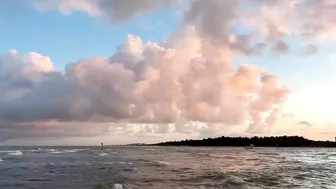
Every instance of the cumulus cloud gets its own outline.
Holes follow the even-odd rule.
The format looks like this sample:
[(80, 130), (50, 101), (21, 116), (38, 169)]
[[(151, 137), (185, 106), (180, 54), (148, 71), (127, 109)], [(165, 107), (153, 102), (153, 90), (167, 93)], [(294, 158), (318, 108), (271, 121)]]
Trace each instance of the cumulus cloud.
[[(52, 121), (54, 125), (60, 124), (63, 129), (71, 129), (76, 127), (63, 127), (66, 123), (87, 122), (95, 124), (111, 122), (123, 124), (150, 124), (144, 130), (150, 132), (158, 133), (173, 132), (184, 132), (190, 129), (194, 132), (220, 129), (215, 123), (220, 123), (222, 128), (243, 124), (247, 120), (253, 115), (275, 111), (273, 105), (279, 104), (286, 94), (286, 90), (276, 85), (276, 78), (272, 75), (265, 73), (262, 68), (254, 65), (241, 65), (237, 70), (232, 65), (232, 53), (227, 45), (213, 44), (211, 40), (205, 41), (192, 27), (170, 36), (164, 44), (149, 42), (143, 44), (142, 40), (136, 36), (128, 35), (125, 42), (117, 47), (115, 54), (108, 58), (100, 57), (94, 57), (86, 59), (67, 65), (64, 74), (53, 69), (50, 59), (36, 53), (19, 53), (13, 50), (2, 56), (0, 64), (3, 68), (1, 74), (4, 78), (2, 94), (7, 97), (0, 100), (0, 119), (7, 123), (14, 124), (16, 128), (36, 128), (39, 123), (43, 125)], [(187, 125), (190, 121), (214, 124), (203, 127)], [(60, 133), (53, 130), (54, 126), (46, 126), (51, 133)], [(263, 121), (258, 120), (259, 124), (267, 124)], [(258, 118), (252, 116), (254, 122)]]
[[(257, 55), (267, 48), (276, 54), (289, 53), (288, 38), (293, 37), (311, 42), (332, 37), (335, 33), (334, 1), (330, 0), (313, 1), (309, 0), (268, 1), (260, 0), (247, 1), (203, 0), (190, 0), (179, 27), (162, 42), (143, 42), (139, 36), (127, 35), (125, 42), (116, 47), (116, 52), (109, 57), (90, 57), (67, 65), (63, 72), (55, 70), (50, 59), (37, 53), (21, 53), (14, 50), (0, 56), (0, 95), (0, 129), (3, 137), (32, 136), (48, 135), (53, 136), (72, 135), (95, 135), (112, 132), (135, 133), (160, 133), (175, 132), (188, 134), (196, 132), (204, 136), (226, 132), (233, 127), (245, 125), (247, 133), (268, 133), (281, 115), (281, 105), (289, 91), (286, 87), (278, 85), (279, 79), (256, 65), (244, 64), (237, 67), (232, 63), (235, 57), (243, 55)], [(127, 0), (84, 0), (80, 1), (66, 0), (34, 0), (34, 7), (40, 10), (56, 9), (67, 15), (74, 11), (84, 12), (94, 17), (108, 18), (112, 23), (129, 20), (141, 14), (167, 7), (180, 1), (146, 0), (133, 1)], [(302, 54), (313, 53), (317, 48), (308, 45)], [(90, 123), (82, 128), (79, 123)]]

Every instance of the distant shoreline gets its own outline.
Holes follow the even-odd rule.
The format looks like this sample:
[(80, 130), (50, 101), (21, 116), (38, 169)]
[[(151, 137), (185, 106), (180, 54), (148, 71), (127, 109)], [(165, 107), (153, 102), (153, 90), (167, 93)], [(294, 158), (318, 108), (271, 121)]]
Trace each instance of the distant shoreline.
[(180, 146), (215, 147), (243, 147), (252, 144), (256, 147), (315, 147), (336, 148), (336, 142), (330, 141), (316, 141), (307, 139), (301, 136), (287, 136), (265, 137), (250, 137), (252, 138), (244, 137), (226, 137), (222, 137), (205, 139), (199, 140), (191, 140), (171, 141), (152, 144), (152, 146)]
[[(135, 147), (158, 146), (156, 147), (165, 146), (173, 146), (204, 147), (244, 147), (252, 144), (256, 147), (305, 147), (336, 148), (336, 142), (332, 141), (316, 141), (307, 139), (301, 136), (285, 136), (263, 137), (227, 137), (223, 136), (216, 138), (210, 138), (197, 140), (189, 139), (177, 141), (170, 141), (150, 144), (142, 143), (120, 144), (108, 145), (110, 144), (104, 145), (104, 148), (117, 147)], [(41, 148), (102, 148), (99, 144), (95, 145), (68, 145), (70, 146), (62, 145), (0, 145), (0, 148), (12, 147), (17, 148), (21, 147), (26, 148), (26, 147)]]

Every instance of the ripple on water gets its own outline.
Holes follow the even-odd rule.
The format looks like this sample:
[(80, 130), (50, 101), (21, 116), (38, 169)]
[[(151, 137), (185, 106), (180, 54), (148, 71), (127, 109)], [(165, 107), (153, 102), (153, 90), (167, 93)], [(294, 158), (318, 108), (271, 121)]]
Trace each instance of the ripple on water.
[[(278, 156), (272, 149), (258, 149), (253, 152), (242, 149), (211, 148), (207, 149), (199, 148), (189, 148), (185, 147), (181, 153), (176, 148), (173, 152), (170, 148), (159, 148), (155, 151), (148, 151), (144, 153), (144, 149), (133, 149), (124, 154), (121, 149), (103, 150), (89, 150), (78, 153), (68, 153), (76, 150), (58, 148), (54, 151), (63, 151), (63, 155), (50, 154), (45, 150), (40, 154), (27, 150), (21, 150), (24, 154), (23, 158), (8, 155), (8, 151), (0, 151), (0, 155), (5, 161), (0, 163), (0, 180), (9, 178), (8, 183), (14, 189), (20, 189), (24, 186), (14, 186), (18, 183), (24, 183), (27, 188), (43, 184), (66, 189), (77, 188), (74, 182), (93, 188), (97, 183), (106, 183), (107, 189), (112, 189), (115, 183), (119, 183), (124, 188), (132, 189), (139, 188), (153, 189), (162, 188), (204, 189), (215, 189), (219, 188), (236, 189), (251, 188), (255, 189), (266, 188), (278, 189), (287, 188), (333, 188), (336, 178), (334, 172), (336, 168), (336, 151), (328, 151), (319, 149), (309, 150), (282, 149)], [(104, 154), (109, 156), (101, 157), (97, 154)], [(118, 151), (119, 155), (111, 154)], [(22, 169), (23, 165), (29, 169)], [(17, 149), (5, 149), (13, 151)], [(323, 159), (327, 155), (329, 159)]]
[(218, 172), (213, 172), (211, 173), (207, 173), (202, 176), (193, 178), (194, 179), (187, 179), (187, 181), (196, 183), (200, 183), (199, 185), (205, 188), (211, 187), (219, 188), (238, 189), (243, 189), (247, 188), (247, 184), (249, 183), (239, 176), (228, 173)]

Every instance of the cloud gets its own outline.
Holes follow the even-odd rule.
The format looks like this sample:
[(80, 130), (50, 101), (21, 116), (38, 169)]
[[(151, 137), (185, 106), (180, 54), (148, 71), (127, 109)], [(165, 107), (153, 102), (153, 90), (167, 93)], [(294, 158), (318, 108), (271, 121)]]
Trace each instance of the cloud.
[(284, 118), (293, 118), (296, 116), (292, 113), (283, 113), (282, 116)]
[[(174, 132), (188, 134), (196, 132), (205, 137), (211, 134), (228, 132), (232, 128), (244, 126), (248, 133), (268, 133), (282, 114), (281, 107), (290, 89), (280, 85), (277, 76), (269, 73), (257, 65), (244, 64), (237, 67), (233, 64), (233, 58), (244, 55), (258, 55), (268, 48), (274, 53), (281, 54), (289, 52), (288, 38), (295, 37), (311, 44), (316, 40), (324, 40), (335, 35), (334, 3), (330, 0), (313, 1), (309, 0), (270, 1), (258, 0), (248, 1), (192, 0), (182, 17), (181, 24), (161, 42), (143, 42), (139, 36), (127, 35), (125, 42), (116, 47), (116, 52), (109, 57), (89, 57), (68, 65), (62, 72), (56, 70), (49, 58), (34, 52), (28, 53), (21, 53), (14, 50), (0, 56), (0, 92), (2, 97), (0, 101), (0, 129), (3, 137), (42, 136), (73, 136), (96, 135), (113, 132), (133, 133), (163, 133)], [(84, 12), (93, 17), (106, 18), (112, 23), (127, 21), (139, 15), (171, 6), (179, 1), (147, 0), (132, 1), (128, 0), (84, 0), (80, 1), (68, 0), (36, 0), (33, 5), (40, 10), (49, 10), (56, 9), (65, 15), (75, 11)], [(308, 45), (303, 54), (315, 52), (314, 47)], [(81, 123), (89, 123), (81, 128)], [(307, 7), (316, 7), (313, 11)]]
[(103, 17), (109, 20), (114, 23), (123, 21), (128, 20), (137, 16), (141, 14), (150, 12), (170, 5), (176, 0), (139, 0), (135, 1), (131, 0), (79, 0), (35, 0), (34, 6), (39, 10), (45, 10), (56, 9), (60, 11), (61, 13), (66, 15), (76, 11), (84, 12), (91, 16), (96, 17)]
[(274, 45), (271, 50), (275, 53), (285, 53), (289, 51), (289, 46), (282, 40), (278, 41), (274, 44)]
[[(256, 65), (242, 65), (236, 70), (231, 63), (233, 55), (227, 45), (214, 44), (211, 40), (206, 41), (192, 28), (184, 30), (178, 31), (170, 36), (167, 41), (162, 44), (151, 42), (143, 43), (140, 37), (128, 35), (125, 42), (117, 47), (115, 53), (108, 58), (100, 57), (94, 57), (80, 60), (66, 66), (64, 73), (55, 70), (49, 58), (36, 53), (22, 53), (12, 50), (8, 54), (1, 56), (0, 63), (1, 68), (0, 76), (4, 78), (2, 84), (2, 95), (7, 97), (0, 100), (0, 120), (8, 124), (15, 125), (14, 130), (10, 131), (6, 128), (8, 136), (13, 136), (18, 129), (29, 136), (34, 134), (24, 129), (33, 128), (40, 128), (36, 125), (46, 125), (45, 135), (56, 135), (61, 133), (53, 130), (60, 127), (71, 135), (87, 133), (76, 127), (67, 127), (63, 125), (86, 122), (94, 124), (111, 122), (126, 125), (148, 124), (146, 131), (154, 133), (179, 132), (200, 132), (202, 128), (185, 124), (177, 124), (181, 120), (208, 123), (207, 129), (221, 129), (216, 123), (220, 123), (222, 129), (243, 124), (253, 113), (274, 112), (273, 105), (279, 104), (286, 93), (286, 89), (277, 86), (275, 76), (266, 73)], [(257, 98), (252, 100), (251, 95)], [(49, 126), (51, 122), (55, 126)]]
[(313, 125), (313, 124), (308, 121), (299, 121), (298, 124), (301, 125), (309, 126), (309, 127)]
[[(70, 14), (77, 11), (86, 13), (93, 17), (106, 18), (112, 23), (118, 23), (123, 22), (144, 14), (156, 11), (163, 8), (179, 8), (186, 3), (187, 7), (182, 15), (181, 26), (188, 25), (194, 26), (199, 34), (204, 38), (210, 39), (219, 44), (230, 44), (232, 50), (248, 55), (258, 55), (264, 49), (269, 48), (273, 54), (285, 53), (289, 53), (288, 37), (295, 37), (305, 41), (324, 40), (332, 38), (336, 32), (336, 26), (333, 0), (323, 0), (319, 1), (303, 0), (297, 0), (275, 1), (270, 2), (262, 0), (254, 0), (250, 1), (246, 0), (229, 1), (213, 0), (190, 0), (186, 1), (174, 0), (139, 0), (135, 2), (131, 0), (83, 0), (79, 1), (71, 0), (34, 0), (34, 7), (39, 10), (58, 10), (64, 14)], [(313, 46), (309, 45), (301, 50), (304, 55), (313, 53), (318, 49)], [(309, 7), (317, 7), (312, 10)]]
[(311, 44), (307, 44), (309, 45), (304, 46), (301, 50), (302, 55), (310, 55), (318, 52), (319, 49), (318, 46)]

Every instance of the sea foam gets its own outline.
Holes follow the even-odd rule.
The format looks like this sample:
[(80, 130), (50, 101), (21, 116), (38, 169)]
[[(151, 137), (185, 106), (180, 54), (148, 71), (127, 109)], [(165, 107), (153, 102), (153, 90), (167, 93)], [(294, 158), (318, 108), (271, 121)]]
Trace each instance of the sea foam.
[(166, 166), (170, 165), (170, 163), (165, 161), (156, 161), (157, 164), (161, 166)]
[(114, 189), (123, 189), (123, 186), (120, 184), (113, 184), (115, 185), (111, 188)]
[(18, 150), (13, 150), (15, 151), (7, 151), (7, 155), (18, 156), (23, 155), (23, 153), (22, 152)]
[(105, 153), (101, 153), (97, 155), (100, 156), (106, 156), (110, 154)]
[(68, 150), (63, 151), (66, 153), (75, 153), (83, 151), (86, 151), (90, 149), (70, 149)]

